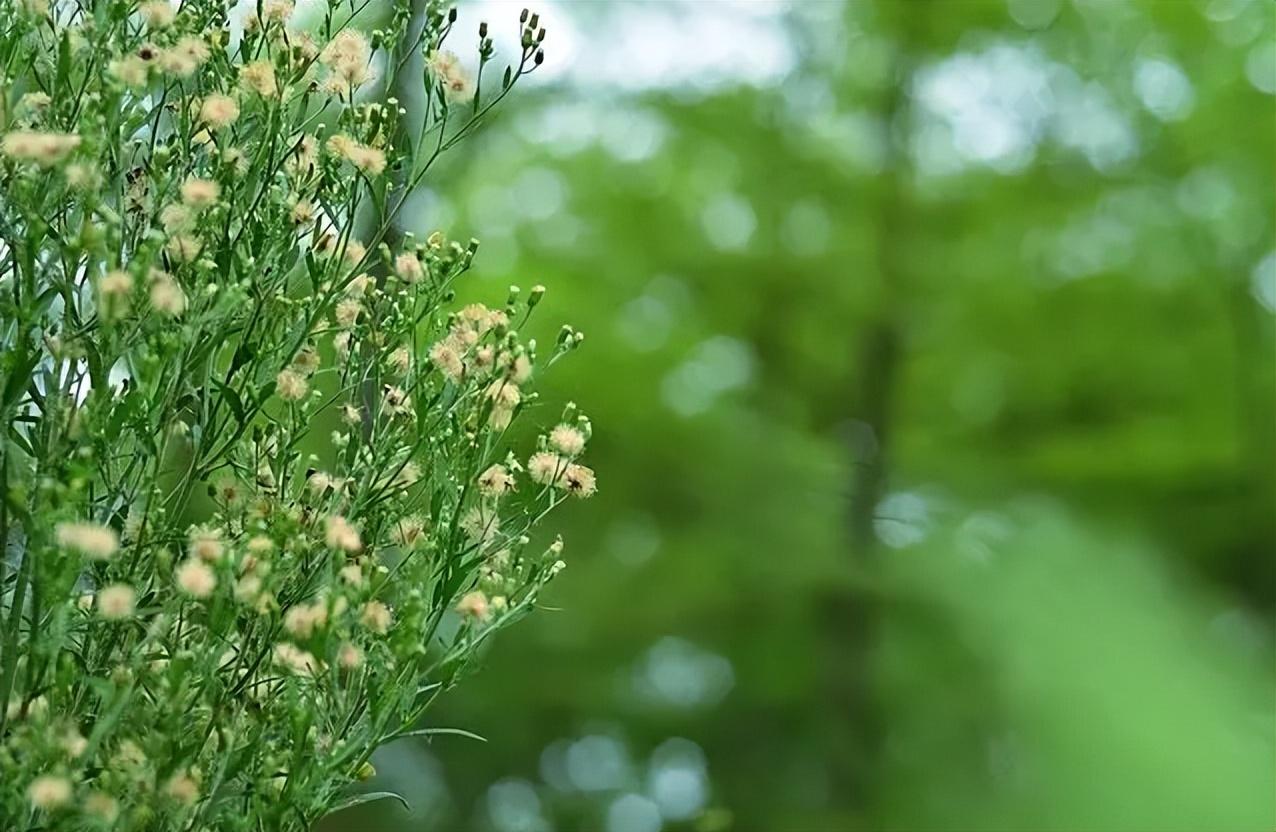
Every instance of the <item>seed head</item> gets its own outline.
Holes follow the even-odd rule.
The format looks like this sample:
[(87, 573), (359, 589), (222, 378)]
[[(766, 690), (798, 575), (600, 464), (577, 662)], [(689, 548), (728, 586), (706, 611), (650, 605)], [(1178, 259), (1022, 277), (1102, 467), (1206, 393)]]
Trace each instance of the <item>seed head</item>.
[(187, 559), (175, 570), (175, 578), (177, 585), (182, 592), (194, 598), (201, 599), (209, 597), (217, 585), (216, 577), (212, 569), (203, 561), (196, 559)]
[(486, 621), (490, 616), (490, 606), (487, 596), (481, 591), (475, 590), (462, 597), (456, 606), (456, 611), (464, 616), (470, 617), (479, 621)]
[(135, 608), (136, 594), (133, 588), (126, 584), (113, 584), (102, 589), (97, 595), (97, 606), (99, 615), (108, 620), (121, 620), (132, 616)]
[(28, 799), (35, 808), (48, 811), (64, 806), (70, 801), (72, 794), (72, 786), (70, 781), (65, 777), (54, 775), (41, 775), (33, 780), (29, 785), (27, 791)]
[(214, 94), (206, 97), (203, 101), (200, 108), (200, 120), (209, 127), (213, 129), (222, 129), (231, 125), (238, 119), (240, 112), (238, 103), (231, 97), (221, 94)]
[(334, 515), (327, 518), (325, 526), (325, 541), (329, 547), (342, 550), (351, 553), (357, 553), (362, 550), (363, 546), (357, 529), (343, 517)]
[(551, 431), (548, 444), (559, 452), (569, 457), (574, 457), (583, 452), (586, 442), (586, 438), (583, 432), (574, 426), (564, 424), (560, 424)]
[(67, 522), (58, 524), (55, 528), (55, 539), (62, 548), (73, 549), (94, 560), (107, 560), (119, 549), (119, 536), (111, 527), (89, 522)]
[(363, 608), (360, 619), (364, 627), (377, 634), (383, 634), (387, 632), (392, 622), (392, 614), (386, 605), (379, 601), (373, 600), (366, 603)]

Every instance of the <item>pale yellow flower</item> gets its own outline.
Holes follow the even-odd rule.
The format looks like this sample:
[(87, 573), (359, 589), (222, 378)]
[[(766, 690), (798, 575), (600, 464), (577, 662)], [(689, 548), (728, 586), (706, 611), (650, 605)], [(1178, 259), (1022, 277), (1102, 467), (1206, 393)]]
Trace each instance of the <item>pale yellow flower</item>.
[(455, 54), (447, 51), (435, 51), (430, 54), (427, 60), (427, 65), (434, 76), (442, 86), (448, 99), (455, 102), (464, 102), (472, 99), (474, 95), (474, 87), (472, 79)]
[(273, 66), (269, 61), (261, 60), (245, 64), (240, 68), (239, 75), (241, 84), (259, 95), (267, 98), (275, 96), (278, 89)]
[(116, 270), (108, 273), (101, 278), (98, 283), (99, 292), (106, 297), (125, 297), (131, 292), (133, 285), (133, 278), (128, 272)]
[(495, 464), (488, 468), (479, 476), (477, 480), (481, 494), (491, 497), (499, 497), (515, 489), (515, 482), (513, 477), (503, 465)]
[(203, 248), (202, 242), (194, 236), (185, 234), (176, 234), (169, 238), (166, 250), (172, 258), (180, 262), (188, 263), (194, 261), (199, 255)]
[(151, 270), (149, 297), (152, 306), (157, 312), (170, 317), (180, 316), (186, 310), (187, 300), (185, 294), (173, 277), (165, 272), (157, 270)]
[(461, 380), (465, 371), (465, 366), (459, 353), (449, 341), (445, 340), (435, 344), (430, 348), (429, 355), (430, 361), (450, 380), (455, 382)]
[(379, 601), (373, 600), (365, 604), (362, 611), (360, 620), (365, 627), (375, 633), (382, 634), (387, 632), (392, 623), (392, 614), (386, 605)]
[(184, 181), (181, 187), (182, 200), (185, 204), (195, 208), (203, 208), (214, 204), (220, 196), (220, 185), (214, 181), (197, 177), (190, 177)]
[(305, 377), (293, 369), (289, 368), (279, 372), (276, 377), (276, 390), (281, 399), (288, 401), (299, 401), (305, 397), (309, 388)]
[(169, 779), (164, 790), (166, 795), (179, 802), (188, 806), (193, 805), (198, 801), (200, 795), (198, 782), (187, 772), (179, 772)]
[(475, 590), (462, 597), (456, 605), (456, 611), (461, 614), (485, 622), (490, 616), (490, 606), (487, 596), (481, 591)]
[(328, 68), (332, 76), (350, 88), (356, 88), (372, 79), (372, 75), (369, 66), (371, 50), (367, 40), (361, 33), (353, 29), (345, 29), (338, 33), (324, 48), (319, 56), (319, 62)]
[(35, 808), (48, 811), (64, 806), (70, 801), (72, 794), (72, 784), (67, 778), (54, 775), (42, 775), (32, 780), (27, 789), (27, 798)]
[(343, 517), (334, 515), (327, 518), (325, 525), (325, 541), (329, 547), (343, 550), (347, 552), (354, 553), (361, 551), (363, 545), (357, 529)]
[(220, 561), (224, 553), (224, 547), (219, 530), (195, 526), (188, 531), (188, 556), (210, 563)]
[(175, 18), (176, 10), (167, 0), (151, 0), (151, 2), (144, 2), (138, 8), (148, 27), (153, 29), (164, 28), (172, 24)]
[(108, 73), (125, 86), (131, 88), (138, 88), (143, 86), (147, 83), (151, 64), (137, 56), (130, 56), (125, 58), (110, 61), (107, 68)]
[(548, 485), (556, 485), (560, 483), (568, 462), (557, 454), (546, 452), (538, 452), (528, 460), (527, 471), (532, 480), (538, 483)]
[(213, 129), (222, 129), (234, 123), (237, 119), (240, 113), (239, 105), (232, 97), (222, 94), (213, 94), (204, 98), (200, 107), (200, 120)]
[(93, 792), (84, 799), (84, 810), (87, 815), (105, 823), (113, 823), (118, 815), (118, 803), (114, 798), (103, 792)]
[(157, 63), (164, 72), (181, 77), (189, 77), (210, 57), (210, 51), (208, 45), (203, 39), (195, 36), (187, 36), (182, 38), (173, 47), (159, 51), (157, 58)]
[(57, 524), (54, 531), (56, 540), (60, 546), (78, 551), (92, 559), (105, 561), (115, 554), (119, 547), (119, 538), (114, 529), (101, 524), (86, 522), (65, 522)]
[(125, 584), (113, 584), (102, 589), (97, 595), (96, 601), (99, 614), (102, 618), (110, 620), (119, 620), (132, 616), (135, 608), (136, 598), (136, 593), (133, 588)]
[(567, 466), (563, 476), (563, 487), (572, 495), (581, 498), (588, 498), (596, 492), (596, 480), (594, 471), (590, 468), (577, 464), (572, 464)]
[(72, 134), (19, 130), (7, 132), (0, 141), (0, 153), (16, 161), (34, 163), (42, 167), (50, 167), (64, 160), (81, 142), (80, 136)]
[(338, 664), (343, 668), (349, 670), (354, 670), (361, 666), (363, 662), (363, 657), (362, 653), (357, 646), (349, 642), (345, 642), (338, 648)]
[(566, 456), (573, 457), (578, 456), (584, 449), (586, 442), (586, 438), (583, 432), (574, 426), (564, 424), (560, 424), (553, 429), (549, 436), (549, 445)]
[(195, 598), (207, 598), (216, 587), (217, 583), (216, 577), (212, 569), (202, 561), (197, 559), (187, 559), (175, 571), (175, 579), (178, 586), (184, 593)]
[(276, 665), (282, 667), (300, 675), (316, 676), (322, 669), (322, 665), (311, 653), (300, 649), (291, 644), (285, 642), (276, 645), (273, 651), (273, 659)]
[(394, 262), (394, 270), (401, 280), (409, 284), (417, 282), (424, 277), (424, 268), (419, 258), (411, 253), (405, 252), (398, 255)]

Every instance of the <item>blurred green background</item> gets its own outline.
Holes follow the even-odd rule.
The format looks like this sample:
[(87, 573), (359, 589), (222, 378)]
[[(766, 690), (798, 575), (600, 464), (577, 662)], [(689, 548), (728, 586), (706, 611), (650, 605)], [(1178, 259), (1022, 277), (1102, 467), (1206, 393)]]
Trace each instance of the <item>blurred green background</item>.
[[(584, 349), (545, 378), (531, 427), (552, 425), (563, 401), (576, 400), (597, 426), (589, 458), (600, 474), (599, 496), (558, 516), (570, 564), (539, 613), (494, 643), (480, 673), (441, 700), (429, 721), (485, 735), (486, 745), (450, 736), (384, 748), (371, 788), (401, 792), (412, 811), (386, 800), (333, 816), (323, 829), (654, 832), (905, 830), (1243, 831), (1276, 829), (1276, 233), (1276, 6), (1265, 0), (1016, 0), (559, 2), (538, 7), (548, 31), (546, 70), (444, 164), (411, 206), (409, 229), (483, 240), (468, 294), (500, 303), (509, 284), (549, 286), (538, 333), (545, 343), (564, 319), (588, 334)], [(509, 53), (521, 3), (466, 2), (453, 45), (466, 61), (480, 19)]]

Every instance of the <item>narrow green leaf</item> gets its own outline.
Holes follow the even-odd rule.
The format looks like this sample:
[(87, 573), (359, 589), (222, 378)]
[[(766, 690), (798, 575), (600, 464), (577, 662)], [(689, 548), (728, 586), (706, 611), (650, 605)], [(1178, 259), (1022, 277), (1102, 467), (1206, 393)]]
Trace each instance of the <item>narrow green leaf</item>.
[(328, 814), (329, 815), (360, 805), (389, 798), (397, 800), (406, 810), (411, 811), (411, 807), (404, 797), (394, 792), (384, 791), (357, 794), (345, 799), (336, 805)]
[(230, 385), (225, 385), (214, 379), (214, 383), (219, 393), (221, 393), (226, 403), (233, 413), (238, 424), (242, 424), (246, 421), (245, 412), (240, 398), (238, 394)]
[(466, 737), (477, 741), (487, 743), (486, 738), (472, 732), (457, 728), (439, 727), (437, 728), (425, 728), (412, 730), (396, 735), (394, 739), (399, 739), (411, 737), (441, 735), (454, 735)]

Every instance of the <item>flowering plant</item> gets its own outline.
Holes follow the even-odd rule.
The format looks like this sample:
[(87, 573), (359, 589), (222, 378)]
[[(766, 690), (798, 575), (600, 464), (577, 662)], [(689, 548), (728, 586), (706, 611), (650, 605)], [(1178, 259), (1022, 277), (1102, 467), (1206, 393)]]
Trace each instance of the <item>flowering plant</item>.
[[(361, 31), (352, 1), (332, 0), (309, 29), (296, 23), (290, 0), (249, 0), (230, 12), (222, 1), (0, 0), (0, 547), (0, 826), (9, 829), (301, 829), (351, 799), (346, 787), (368, 776), (374, 749), (413, 732), (431, 700), (458, 679), (485, 638), (531, 610), (542, 587), (562, 568), (561, 543), (533, 546), (530, 532), (562, 500), (594, 493), (594, 474), (579, 461), (591, 431), (570, 404), (559, 423), (517, 454), (509, 425), (534, 399), (531, 377), (581, 343), (581, 334), (565, 326), (547, 356), (518, 335), (545, 291), (511, 288), (504, 306), (453, 308), (453, 284), (470, 268), (476, 249), (434, 234), (423, 243), (398, 230), (396, 218), (428, 170), (544, 59), (538, 18), (522, 12), (521, 53), (493, 91), (482, 88), (494, 46), (481, 26), (475, 75), (443, 48), (456, 14), (395, 0), (384, 28)], [(409, 82), (425, 87), (423, 112), (411, 119), (392, 94)]]

